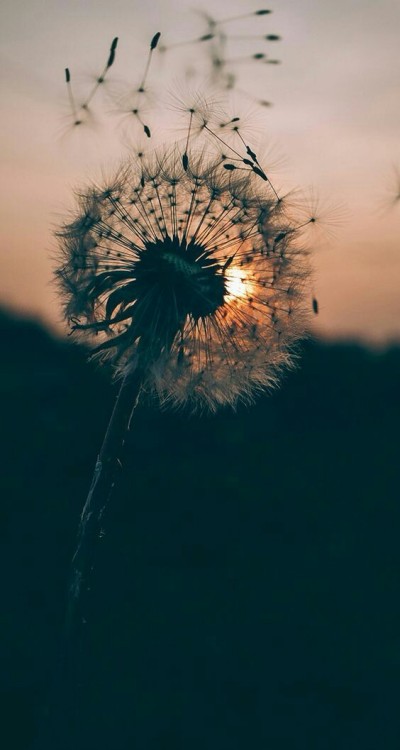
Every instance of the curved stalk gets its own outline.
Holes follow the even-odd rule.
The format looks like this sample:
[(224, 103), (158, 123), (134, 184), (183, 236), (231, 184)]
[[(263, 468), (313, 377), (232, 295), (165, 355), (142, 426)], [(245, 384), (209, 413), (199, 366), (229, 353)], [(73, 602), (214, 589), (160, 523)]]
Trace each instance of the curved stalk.
[(102, 534), (103, 515), (112, 494), (120, 465), (120, 456), (133, 413), (139, 401), (143, 380), (143, 372), (137, 369), (124, 377), (96, 463), (90, 489), (81, 515), (78, 532), (77, 546), (72, 561), (71, 581), (69, 585), (66, 630), (69, 641), (76, 636), (85, 622), (85, 609), (86, 595), (90, 588), (90, 578), (94, 565), (94, 555), (98, 541)]

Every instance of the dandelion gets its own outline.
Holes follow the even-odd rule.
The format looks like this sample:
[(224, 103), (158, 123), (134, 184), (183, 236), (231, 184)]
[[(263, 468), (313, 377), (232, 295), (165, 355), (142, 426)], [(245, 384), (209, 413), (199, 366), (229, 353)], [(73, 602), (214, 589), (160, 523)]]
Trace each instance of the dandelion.
[(93, 545), (102, 534), (102, 518), (113, 489), (120, 464), (120, 454), (134, 408), (144, 395), (156, 395), (163, 404), (183, 405), (215, 411), (218, 407), (252, 400), (257, 393), (276, 384), (280, 369), (291, 364), (293, 347), (305, 331), (308, 304), (305, 292), (308, 276), (307, 254), (297, 239), (306, 223), (297, 226), (285, 216), (284, 203), (256, 162), (246, 159), (252, 166), (243, 170), (203, 151), (183, 162), (181, 153), (176, 149), (130, 160), (121, 167), (113, 179), (102, 185), (92, 185), (78, 195), (78, 213), (59, 230), (61, 261), (56, 276), (65, 301), (65, 314), (74, 332), (93, 341), (93, 356), (111, 361), (122, 384), (95, 470), (92, 485), (82, 514), (70, 590), (69, 629), (71, 634), (85, 622), (83, 593), (89, 589)]
[(303, 335), (305, 326), (304, 291), (308, 273), (306, 252), (294, 241), (300, 231), (284, 217), (283, 205), (271, 190), (260, 189), (256, 170), (237, 170), (237, 166), (200, 154), (183, 163), (176, 151), (139, 159), (126, 163), (110, 183), (91, 187), (78, 196), (79, 213), (59, 231), (63, 263), (56, 273), (65, 299), (65, 313), (74, 331), (95, 341), (93, 355), (110, 360), (119, 376), (140, 372), (141, 391), (157, 394), (161, 402), (213, 409), (225, 404), (235, 405), (239, 399), (250, 400), (259, 390), (275, 384), (279, 370), (290, 362), (293, 344)]

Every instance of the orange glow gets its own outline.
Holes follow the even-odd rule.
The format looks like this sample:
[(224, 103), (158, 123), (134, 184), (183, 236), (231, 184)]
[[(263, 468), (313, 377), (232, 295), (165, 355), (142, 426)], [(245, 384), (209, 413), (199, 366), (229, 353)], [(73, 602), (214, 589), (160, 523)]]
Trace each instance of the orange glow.
[(246, 273), (243, 269), (236, 267), (230, 267), (226, 272), (225, 280), (228, 293), (228, 298), (239, 300), (246, 297), (250, 292), (251, 282)]
[[(381, 345), (400, 340), (399, 249), (399, 136), (400, 98), (392, 95), (397, 86), (399, 3), (394, 0), (354, 3), (346, 18), (346, 33), (343, 37), (343, 18), (333, 3), (284, 1), (276, 4), (274, 22), (282, 40), (276, 50), (282, 66), (238, 65), (235, 100), (226, 102), (229, 114), (245, 118), (245, 139), (256, 152), (271, 181), (284, 196), (298, 185), (307, 192), (313, 186), (322, 202), (345, 205), (348, 217), (330, 241), (313, 225), (305, 232), (304, 243), (310, 247), (319, 312), (312, 320), (312, 333), (321, 338), (348, 338)], [(152, 128), (149, 140), (139, 123), (126, 114), (123, 94), (140, 82), (148, 52), (148, 40), (160, 29), (165, 46), (197, 38), (207, 31), (202, 18), (192, 13), (192, 3), (184, 0), (172, 4), (156, 0), (136, 11), (133, 2), (119, 0), (117, 23), (106, 0), (90, 3), (93, 13), (88, 13), (86, 0), (75, 0), (76, 13), (63, 1), (21, 3), (5, 0), (2, 27), (2, 141), (0, 151), (3, 179), (0, 188), (1, 258), (0, 303), (39, 317), (65, 333), (60, 302), (52, 283), (56, 242), (52, 234), (73, 205), (73, 191), (91, 179), (96, 182), (126, 155), (127, 147), (136, 153), (144, 144), (152, 148), (184, 136), (187, 120), (172, 107), (167, 93), (159, 105), (153, 92), (171, 92), (189, 101), (206, 69), (207, 43), (179, 47), (166, 53), (155, 52), (149, 81), (151, 96), (144, 112)], [(89, 72), (100, 73), (114, 36), (122, 37), (106, 88), (94, 96), (89, 124), (73, 129), (64, 72), (69, 65), (76, 102), (83, 101), (94, 84)], [(252, 294), (256, 286), (241, 268), (226, 269), (227, 286), (233, 307)], [(217, 120), (224, 116), (225, 104), (207, 83), (199, 86), (200, 100), (217, 101)], [(228, 2), (205, 0), (204, 9), (211, 17), (224, 18)], [(229, 25), (231, 35), (252, 33), (261, 19)], [(249, 42), (232, 41), (234, 56), (253, 52)], [(193, 73), (200, 67), (190, 86), (182, 75), (189, 65)], [(268, 99), (275, 106), (259, 109), (253, 101)], [(248, 10), (246, 0), (234, 0), (239, 12)], [(280, 153), (286, 158), (285, 170), (276, 161)], [(341, 55), (325, 53), (336, 49), (340, 37)], [(176, 130), (176, 121), (182, 116), (182, 130)], [(234, 146), (240, 153), (243, 145), (238, 140)], [(121, 115), (113, 102), (121, 102)], [(153, 116), (153, 103), (160, 115)], [(371, 48), (383, 53), (371, 55)]]

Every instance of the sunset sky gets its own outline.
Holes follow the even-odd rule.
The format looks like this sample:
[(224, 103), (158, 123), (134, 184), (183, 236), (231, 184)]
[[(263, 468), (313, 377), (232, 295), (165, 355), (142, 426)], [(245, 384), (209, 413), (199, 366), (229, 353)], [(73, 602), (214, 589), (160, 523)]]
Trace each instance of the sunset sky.
[[(279, 34), (283, 40), (268, 45), (264, 40), (230, 39), (227, 57), (242, 57), (262, 51), (282, 60), (281, 66), (244, 62), (237, 66), (238, 86), (250, 96), (235, 95), (230, 108), (248, 121), (248, 138), (265, 156), (266, 170), (280, 189), (298, 188), (318, 196), (324, 213), (332, 209), (332, 224), (309, 238), (313, 248), (314, 286), (321, 310), (313, 329), (320, 337), (357, 339), (377, 345), (400, 340), (400, 204), (395, 206), (396, 169), (400, 170), (400, 110), (399, 57), (400, 3), (396, 0), (274, 0), (271, 15), (232, 22), (225, 26), (231, 36)], [(136, 127), (116, 116), (115, 100), (126, 84), (138, 85), (145, 64), (149, 41), (158, 30), (165, 45), (192, 39), (208, 32), (205, 21), (195, 10), (204, 10), (218, 19), (264, 8), (262, 3), (239, 0), (217, 0), (195, 4), (190, 0), (112, 0), (3, 0), (0, 25), (1, 105), (1, 252), (0, 303), (33, 315), (60, 329), (61, 308), (51, 281), (56, 242), (52, 234), (72, 206), (73, 189), (96, 176), (109, 173), (130, 144), (143, 144)], [(155, 54), (150, 76), (158, 113), (152, 127), (155, 143), (174, 140), (172, 94), (194, 91), (207, 72), (206, 44)], [(71, 127), (63, 69), (69, 66), (77, 100), (82, 100), (105, 63), (112, 38), (119, 37), (116, 61), (110, 72), (110, 85), (93, 100), (94, 125), (80, 129)], [(259, 111), (250, 97), (268, 99), (274, 106)], [(213, 90), (208, 78), (201, 86), (202, 93)], [(187, 82), (189, 66), (197, 75)]]

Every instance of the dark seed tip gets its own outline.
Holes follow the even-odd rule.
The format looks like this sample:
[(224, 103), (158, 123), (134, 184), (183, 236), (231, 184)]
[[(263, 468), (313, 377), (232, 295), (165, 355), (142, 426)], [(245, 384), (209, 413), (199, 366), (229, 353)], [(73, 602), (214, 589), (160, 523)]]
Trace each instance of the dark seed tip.
[(252, 169), (255, 174), (261, 177), (264, 181), (268, 181), (268, 179), (265, 173), (259, 168), (255, 166), (253, 166)]
[(107, 63), (107, 68), (110, 68), (114, 62), (115, 60), (115, 51), (113, 50), (111, 50)]
[(150, 44), (150, 50), (154, 50), (156, 48), (161, 35), (161, 32), (157, 32), (153, 37)]

